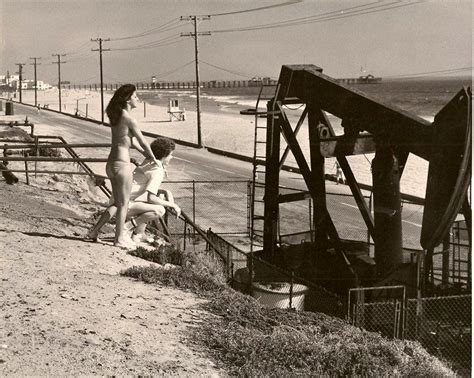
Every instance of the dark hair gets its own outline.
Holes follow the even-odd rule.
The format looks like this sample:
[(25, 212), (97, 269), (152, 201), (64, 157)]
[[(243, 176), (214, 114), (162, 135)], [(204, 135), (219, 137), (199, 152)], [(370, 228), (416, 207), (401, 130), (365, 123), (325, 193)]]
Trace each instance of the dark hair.
[(150, 146), (153, 153), (156, 159), (160, 160), (161, 159), (168, 156), (175, 149), (175, 145), (174, 141), (168, 138), (164, 137), (158, 137), (152, 142)]
[(125, 84), (118, 88), (109, 102), (106, 109), (106, 113), (109, 119), (112, 126), (116, 125), (119, 121), (122, 114), (122, 110), (126, 108), (127, 102), (131, 97), (136, 90), (135, 85), (131, 84)]

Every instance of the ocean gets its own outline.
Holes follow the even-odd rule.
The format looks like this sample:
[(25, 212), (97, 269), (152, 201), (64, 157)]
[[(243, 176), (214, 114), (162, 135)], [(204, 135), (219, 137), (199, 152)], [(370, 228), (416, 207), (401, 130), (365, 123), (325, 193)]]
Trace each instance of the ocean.
[[(386, 104), (398, 107), (403, 110), (432, 122), (435, 116), (463, 87), (472, 85), (470, 76), (438, 79), (422, 79), (418, 78), (399, 80), (384, 80), (377, 84), (356, 84), (348, 86), (366, 94)], [(241, 117), (240, 111), (255, 107), (260, 87), (241, 87), (239, 88), (202, 88), (200, 104), (203, 119), (206, 113), (217, 114), (225, 113)], [(204, 143), (209, 146), (238, 153), (249, 156), (253, 156), (253, 143), (249, 142), (253, 137), (254, 128), (253, 123), (254, 116), (249, 116), (250, 123), (243, 125), (239, 131), (242, 143), (236, 142), (235, 132), (226, 131), (226, 126), (222, 124), (222, 129), (212, 133), (221, 133), (219, 137), (210, 137), (209, 132), (205, 134), (212, 144)], [(424, 197), (429, 163), (411, 153), (401, 180), (401, 192), (420, 197)], [(152, 105), (167, 106), (170, 95), (179, 99), (181, 108), (196, 110), (196, 95), (194, 90), (189, 89), (147, 91), (139, 93), (141, 99)], [(371, 185), (372, 181), (371, 172), (371, 162), (373, 154), (352, 156), (348, 159), (357, 180), (362, 183)], [(306, 121), (298, 134), (298, 140), (306, 157), (309, 158), (309, 147)], [(295, 106), (288, 106), (285, 111), (293, 127), (299, 119), (302, 109)], [(340, 125), (340, 120), (328, 113), (329, 119), (338, 136), (344, 132)], [(326, 159), (326, 173), (335, 173), (334, 159)], [(271, 97), (276, 87), (266, 87), (264, 95)], [(290, 165), (296, 165), (291, 153), (286, 161)], [(258, 125), (265, 125), (265, 119), (260, 119)], [(265, 108), (265, 101), (261, 101), (260, 107)], [(207, 127), (203, 121), (203, 130)]]

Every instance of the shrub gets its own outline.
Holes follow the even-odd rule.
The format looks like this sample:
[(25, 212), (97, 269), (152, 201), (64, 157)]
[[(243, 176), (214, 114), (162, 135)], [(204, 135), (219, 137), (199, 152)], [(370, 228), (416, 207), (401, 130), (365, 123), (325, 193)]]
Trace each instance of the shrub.
[(352, 326), (340, 319), (317, 313), (265, 308), (253, 298), (234, 291), (226, 286), (221, 264), (207, 253), (182, 252), (171, 247), (148, 251), (141, 249), (130, 253), (161, 264), (179, 260), (181, 266), (171, 269), (155, 266), (130, 268), (122, 274), (151, 283), (161, 283), (190, 290), (209, 299), (203, 306), (208, 311), (216, 316), (210, 317), (193, 329), (193, 342), (209, 352), (215, 359), (224, 363), (230, 374), (244, 376), (266, 376), (270, 377), (327, 375), (336, 376), (351, 376), (355, 375), (372, 376), (454, 376), (453, 372), (434, 357), (430, 355), (416, 342), (386, 339), (379, 334), (365, 331)]

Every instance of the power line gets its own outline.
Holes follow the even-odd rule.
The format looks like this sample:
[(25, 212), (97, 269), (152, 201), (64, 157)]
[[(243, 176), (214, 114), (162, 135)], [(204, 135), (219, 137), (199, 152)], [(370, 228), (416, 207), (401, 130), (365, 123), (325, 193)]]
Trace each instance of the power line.
[(76, 48), (71, 50), (71, 51), (66, 52), (65, 54), (70, 55), (74, 55), (79, 53), (78, 51), (84, 48), (86, 48), (89, 42), (85, 42)]
[(165, 46), (173, 44), (180, 40), (180, 36), (176, 35), (175, 36), (171, 36), (158, 40), (146, 43), (142, 45), (134, 46), (119, 48), (113, 48), (109, 50), (113, 51), (132, 51), (151, 48)]
[(239, 76), (247, 78), (256, 76), (258, 75), (253, 75), (230, 70), (210, 63), (202, 60), (200, 62), (211, 67), (218, 69), (222, 71), (226, 72)]
[(158, 78), (163, 78), (172, 74), (194, 63), (195, 61), (193, 60), (186, 63), (170, 71), (165, 72), (165, 73), (160, 74), (156, 74), (154, 75)]
[(245, 13), (259, 11), (274, 8), (291, 5), (302, 2), (304, 0), (291, 0), (283, 3), (277, 4), (255, 8), (237, 11), (228, 12), (224, 13), (218, 13), (207, 15), (211, 17), (222, 16), (231, 15)]
[[(352, 17), (374, 13), (376, 13), (414, 5), (422, 2), (425, 0), (419, 0), (415, 2), (407, 3), (402, 3), (398, 0), (390, 3), (381, 4), (377, 1), (377, 5), (369, 6), (375, 3), (370, 3), (362, 5), (314, 15), (305, 17), (270, 23), (239, 28), (215, 30), (210, 31), (217, 33), (249, 31), (270, 29), (293, 26), (297, 26), (314, 23), (337, 20)], [(364, 8), (362, 9), (355, 9), (357, 8)]]
[(137, 34), (122, 37), (114, 38), (110, 39), (111, 42), (118, 41), (131, 39), (140, 38), (149, 35), (161, 32), (172, 30), (178, 27), (182, 27), (182, 26), (179, 21), (181, 21), (178, 19), (173, 19), (160, 26), (147, 30)]
[(78, 62), (82, 61), (87, 60), (95, 56), (95, 54), (88, 52), (90, 53), (85, 54), (81, 56), (79, 56), (74, 59), (70, 59), (69, 62), (72, 63)]
[(415, 77), (424, 76), (432, 74), (445, 74), (458, 73), (466, 71), (470, 71), (474, 68), (472, 66), (470, 67), (465, 67), (449, 69), (433, 71), (429, 71), (407, 74), (393, 75), (389, 76), (385, 76), (385, 78), (396, 78)]

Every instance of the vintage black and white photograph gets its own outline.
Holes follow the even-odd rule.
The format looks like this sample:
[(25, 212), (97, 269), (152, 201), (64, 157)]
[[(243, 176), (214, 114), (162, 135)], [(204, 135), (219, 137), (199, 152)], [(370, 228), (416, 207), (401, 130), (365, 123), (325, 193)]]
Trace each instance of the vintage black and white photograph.
[(0, 376), (153, 376), (204, 377), (385, 376), (470, 377), (472, 362), (471, 177), (472, 163), (472, 1), (461, 0), (0, 0)]

